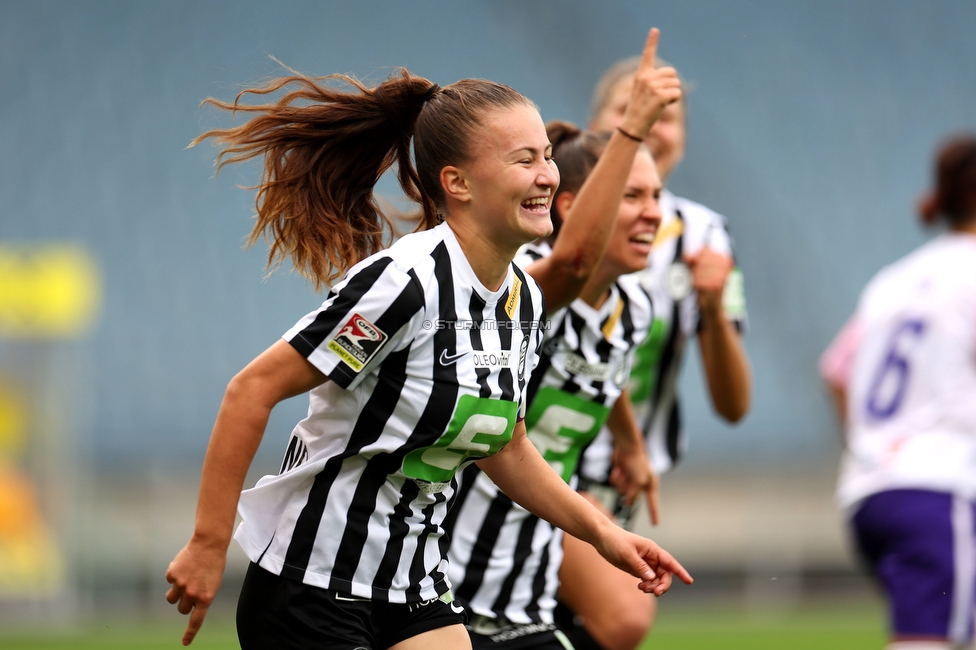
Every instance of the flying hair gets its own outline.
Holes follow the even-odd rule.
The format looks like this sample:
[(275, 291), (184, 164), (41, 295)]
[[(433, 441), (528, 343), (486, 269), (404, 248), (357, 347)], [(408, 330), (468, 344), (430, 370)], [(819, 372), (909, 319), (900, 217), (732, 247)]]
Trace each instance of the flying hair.
[[(232, 103), (210, 98), (202, 102), (226, 110), (254, 115), (247, 122), (235, 127), (211, 130), (194, 139), (190, 147), (211, 138), (224, 147), (216, 161), (218, 173), (225, 165), (264, 157), (262, 180), (255, 187), (256, 221), (247, 243), (249, 247), (262, 237), (269, 243), (268, 267), (273, 271), (288, 257), (297, 271), (319, 288), (331, 284), (357, 262), (382, 249), (393, 225), (382, 211), (372, 190), (380, 177), (394, 165), (403, 193), (422, 207), (416, 230), (426, 230), (440, 222), (445, 202), (438, 175), (443, 166), (461, 164), (468, 158), (469, 142), (485, 110), (532, 102), (507, 86), (484, 80), (463, 80), (444, 88), (400, 68), (372, 89), (353, 77), (338, 74), (319, 77), (292, 74), (240, 92)], [(277, 101), (258, 104), (241, 103), (245, 96), (264, 97), (282, 91)], [(411, 158), (412, 142), (416, 165)]]

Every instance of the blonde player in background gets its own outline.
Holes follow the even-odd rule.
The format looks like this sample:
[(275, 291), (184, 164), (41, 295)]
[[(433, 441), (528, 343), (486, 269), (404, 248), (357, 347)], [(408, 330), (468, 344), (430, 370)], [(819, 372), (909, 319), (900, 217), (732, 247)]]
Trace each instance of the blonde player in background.
[[(639, 346), (630, 381), (630, 393), (637, 419), (644, 432), (648, 456), (655, 473), (666, 472), (676, 464), (688, 446), (681, 427), (677, 390), (679, 372), (687, 340), (697, 336), (711, 401), (718, 414), (729, 422), (738, 422), (750, 408), (751, 382), (748, 360), (739, 336), (747, 321), (741, 272), (736, 266), (724, 218), (703, 205), (675, 195), (665, 188), (660, 197), (662, 220), (646, 269), (639, 276), (654, 300), (655, 320), (648, 338)], [(560, 623), (569, 631), (577, 649), (633, 650), (646, 635), (653, 623), (656, 607), (654, 599), (630, 592), (631, 580), (572, 537), (565, 536), (565, 559), (560, 574), (560, 599), (576, 617), (562, 609)], [(609, 131), (618, 126), (626, 110), (639, 59), (633, 58), (614, 64), (595, 87), (589, 128)], [(632, 515), (620, 496), (608, 488), (613, 452), (612, 440), (605, 429), (585, 452), (580, 469), (580, 489), (595, 500), (600, 499), (626, 523)], [(685, 154), (685, 98), (668, 106), (649, 132), (646, 140), (664, 185)], [(658, 520), (657, 499), (649, 502), (653, 524)]]
[(943, 219), (948, 230), (880, 272), (865, 286), (855, 313), (821, 358), (821, 371), (845, 423), (846, 443), (838, 487), (838, 500), (849, 516), (858, 546), (886, 593), (890, 610), (891, 638), (888, 650), (943, 650), (965, 646), (972, 642), (976, 583), (976, 358), (976, 137), (968, 136), (948, 141), (937, 157), (935, 189), (920, 203), (920, 215), (928, 225)]

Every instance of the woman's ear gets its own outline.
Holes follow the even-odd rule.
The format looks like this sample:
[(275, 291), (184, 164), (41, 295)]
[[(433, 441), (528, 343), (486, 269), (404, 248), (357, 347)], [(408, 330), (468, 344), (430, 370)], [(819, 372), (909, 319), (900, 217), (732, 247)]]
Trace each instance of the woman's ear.
[(440, 173), (440, 182), (447, 198), (465, 203), (471, 201), (471, 196), (466, 177), (461, 169), (453, 166), (445, 166)]
[(575, 199), (575, 194), (568, 191), (564, 191), (556, 196), (554, 204), (559, 215), (564, 217), (568, 214)]

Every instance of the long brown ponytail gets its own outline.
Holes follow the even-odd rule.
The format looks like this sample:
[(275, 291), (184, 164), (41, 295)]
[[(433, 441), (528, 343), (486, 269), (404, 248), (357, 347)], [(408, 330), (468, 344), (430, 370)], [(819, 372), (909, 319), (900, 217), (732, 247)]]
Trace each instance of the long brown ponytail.
[[(382, 248), (392, 226), (372, 195), (376, 181), (396, 163), (399, 182), (406, 196), (422, 206), (418, 231), (436, 226), (444, 202), (438, 174), (444, 166), (463, 163), (468, 157), (468, 142), (484, 110), (532, 103), (511, 88), (484, 80), (463, 80), (442, 89), (425, 78), (400, 70), (372, 89), (345, 74), (314, 78), (296, 75), (279, 78), (262, 87), (244, 90), (230, 103), (210, 98), (204, 102), (224, 109), (256, 114), (241, 126), (208, 131), (192, 141), (191, 147), (209, 137), (226, 146), (217, 159), (218, 171), (227, 164), (264, 156), (264, 172), (256, 196), (257, 219), (248, 241), (250, 246), (263, 235), (269, 242), (268, 267), (276, 268), (288, 256), (296, 269), (318, 287), (332, 282), (352, 265)], [(241, 104), (245, 95), (265, 96), (280, 90), (287, 91), (276, 102), (256, 105)], [(415, 138), (417, 169), (410, 160), (411, 138)], [(319, 82), (338, 81), (352, 88), (351, 92)]]

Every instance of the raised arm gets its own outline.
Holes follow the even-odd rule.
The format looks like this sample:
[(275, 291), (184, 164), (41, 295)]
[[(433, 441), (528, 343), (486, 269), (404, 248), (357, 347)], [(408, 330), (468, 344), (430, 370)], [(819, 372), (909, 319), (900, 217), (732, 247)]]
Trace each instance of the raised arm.
[(612, 135), (603, 153), (575, 197), (564, 194), (570, 205), (563, 212), (563, 225), (553, 245), (552, 254), (533, 263), (526, 269), (542, 287), (549, 311), (553, 312), (571, 303), (579, 294), (605, 253), (628, 176), (639, 146), (665, 107), (681, 97), (680, 81), (674, 69), (669, 67), (654, 68), (659, 31), (655, 28), (650, 31), (635, 78), (633, 92), (621, 125)]
[(306, 392), (326, 381), (326, 377), (285, 341), (278, 341), (255, 359), (230, 381), (217, 416), (204, 461), (194, 531), (190, 540), (169, 565), (165, 578), (173, 585), (165, 596), (183, 614), (192, 614), (183, 638), (184, 646), (192, 642), (221, 583), (240, 494), (247, 472), (262, 438), (272, 408), (280, 401)]
[(593, 545), (609, 562), (640, 579), (639, 589), (660, 596), (671, 586), (672, 574), (689, 584), (693, 581), (689, 573), (668, 553), (652, 541), (630, 533), (616, 525), (565, 483), (546, 462), (527, 438), (524, 423), (520, 422), (516, 426), (512, 441), (496, 454), (477, 463), (504, 493), (531, 512), (575, 537)]

